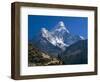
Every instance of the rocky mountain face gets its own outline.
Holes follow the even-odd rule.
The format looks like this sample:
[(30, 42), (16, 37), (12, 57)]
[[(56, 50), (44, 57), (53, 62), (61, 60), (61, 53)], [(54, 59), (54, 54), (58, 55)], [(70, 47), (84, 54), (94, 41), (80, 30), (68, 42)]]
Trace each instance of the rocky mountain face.
[(50, 57), (52, 56), (48, 55), (48, 53), (43, 52), (36, 48), (31, 44), (28, 44), (28, 66), (41, 66), (54, 65), (62, 65), (62, 61), (55, 57)]
[(72, 44), (78, 41), (79, 40), (84, 39), (82, 38), (81, 37), (76, 35), (72, 35), (69, 31), (65, 26), (63, 22), (64, 21), (60, 21), (54, 28), (49, 31), (45, 28), (41, 28), (41, 30), (38, 36), (34, 41), (33, 39), (33, 44), (35, 44), (37, 48), (38, 48), (42, 51), (45, 51), (51, 55), (55, 57), (59, 56), (57, 55), (59, 54), (66, 50), (66, 48), (70, 46)]
[(79, 40), (79, 41), (73, 44), (67, 48), (66, 49), (62, 54), (59, 54), (59, 60), (60, 58), (63, 62), (63, 64), (87, 64), (88, 63), (87, 58), (87, 53), (88, 45), (87, 47), (88, 43), (87, 45), (87, 40)]
[[(29, 62), (29, 66), (33, 66), (46, 65), (59, 65), (64, 64), (62, 65), (73, 64), (84, 64), (88, 63), (87, 60), (87, 42), (89, 42), (82, 37), (83, 36), (75, 35), (71, 34), (67, 27), (65, 25), (63, 21), (60, 21), (53, 29), (49, 30), (48, 30), (45, 28), (41, 28), (41, 30), (37, 36), (38, 37), (34, 39), (30, 42), (29, 43), (29, 49), (28, 53), (29, 57), (28, 55), (29, 59), (28, 57), (30, 64)], [(30, 44), (31, 42), (31, 46), (30, 48)], [(32, 46), (32, 50), (31, 48)]]

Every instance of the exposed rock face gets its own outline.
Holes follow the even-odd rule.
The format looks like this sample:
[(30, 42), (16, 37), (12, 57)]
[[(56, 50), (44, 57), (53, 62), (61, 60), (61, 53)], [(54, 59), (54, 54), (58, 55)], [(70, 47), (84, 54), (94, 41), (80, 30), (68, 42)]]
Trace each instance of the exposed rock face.
[(32, 44), (29, 44), (29, 48), (28, 52), (29, 50), (28, 57), (28, 66), (41, 66), (54, 65), (61, 65), (62, 63), (63, 62), (58, 59), (54, 57), (52, 57), (46, 53), (39, 50), (33, 47)]
[(71, 34), (71, 33), (65, 25), (63, 21), (61, 21), (53, 28), (54, 29), (48, 30), (45, 28), (41, 28), (41, 29), (38, 35), (37, 34), (37, 38), (33, 39), (30, 43), (29, 41), (28, 47), (29, 45), (28, 52), (28, 65), (31, 66), (41, 66), (56, 65), (60, 65), (77, 64), (87, 64), (88, 62), (88, 50), (87, 46), (88, 48), (87, 38), (85, 41), (84, 37), (77, 35), (75, 35)]
[(41, 30), (38, 35), (38, 37), (33, 40), (33, 44), (35, 44), (37, 48), (41, 50), (42, 51), (44, 51), (50, 54), (51, 56), (58, 57), (58, 53), (59, 55), (60, 53), (65, 51), (67, 47), (68, 47), (72, 44), (78, 41), (78, 40), (82, 40), (83, 39), (82, 35), (81, 37), (76, 35), (72, 35), (69, 31), (67, 27), (65, 25), (63, 21), (62, 21), (58, 22), (58, 23), (53, 29), (49, 30), (48, 30), (45, 28), (41, 28)]
[(87, 51), (88, 47), (87, 44), (87, 40), (81, 40), (73, 44), (67, 48), (66, 49), (63, 53), (59, 55), (60, 59), (62, 60), (63, 64), (87, 64), (88, 63), (88, 59), (86, 58), (88, 58)]

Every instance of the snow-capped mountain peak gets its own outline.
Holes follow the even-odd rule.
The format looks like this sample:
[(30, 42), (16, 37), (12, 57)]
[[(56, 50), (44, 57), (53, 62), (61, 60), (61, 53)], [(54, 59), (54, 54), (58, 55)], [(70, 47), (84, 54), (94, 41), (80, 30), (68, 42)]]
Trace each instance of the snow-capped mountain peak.
[[(57, 46), (63, 50), (66, 49), (64, 48), (70, 45), (65, 44), (63, 38), (64, 37), (59, 37), (56, 35), (54, 36), (51, 31), (50, 33), (46, 28), (42, 28), (41, 31), (43, 39), (44, 38), (53, 45), (56, 46)], [(62, 24), (62, 26), (63, 26), (63, 25)]]
[(63, 51), (67, 48), (66, 47), (70, 46), (72, 44), (78, 40), (80, 39), (84, 39), (84, 37), (80, 36), (75, 36), (71, 35), (67, 28), (66, 27), (63, 21), (62, 21), (58, 22), (58, 23), (55, 28), (52, 29), (54, 30), (49, 31), (45, 28), (41, 28), (41, 37), (40, 37), (42, 41), (41, 42), (43, 43), (40, 43), (45, 45), (46, 44), (42, 42), (48, 42), (52, 45), (59, 48)]
[(41, 31), (43, 39), (44, 38), (48, 41), (55, 46), (56, 46), (55, 36), (54, 38), (52, 35), (46, 28), (42, 28)]
[(58, 24), (60, 27), (65, 29), (65, 26), (63, 21), (60, 21)]
[(43, 37), (48, 37), (48, 30), (46, 28), (42, 28), (41, 31)]
[(36, 44), (37, 47), (41, 49), (39, 50), (45, 51), (53, 55), (56, 54), (55, 56), (56, 56), (60, 53), (66, 50), (66, 48), (78, 41), (81, 40), (85, 39), (84, 38), (84, 37), (78, 35), (74, 35), (69, 32), (65, 25), (63, 21), (62, 21), (58, 22), (58, 23), (53, 29), (49, 30), (45, 28), (41, 28), (41, 30), (39, 34), (35, 40), (36, 43), (33, 44)]
[(43, 28), (40, 30), (44, 33), (47, 33), (49, 31), (45, 28)]
[(62, 21), (60, 21), (56, 26), (54, 29), (56, 29), (54, 30), (59, 32), (62, 31), (62, 30), (67, 32), (68, 34), (69, 32), (69, 31), (65, 26), (64, 22)]

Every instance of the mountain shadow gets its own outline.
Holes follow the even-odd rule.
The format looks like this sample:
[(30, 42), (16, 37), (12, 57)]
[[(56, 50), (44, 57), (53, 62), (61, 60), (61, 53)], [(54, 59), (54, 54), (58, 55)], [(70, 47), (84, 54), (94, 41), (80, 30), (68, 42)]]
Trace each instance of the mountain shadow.
[(65, 64), (87, 64), (88, 62), (88, 51), (87, 53), (88, 49), (87, 51), (88, 47), (87, 49), (88, 45), (87, 40), (79, 40), (79, 41), (66, 48), (66, 49), (63, 53), (59, 54), (59, 60), (60, 58), (64, 65)]

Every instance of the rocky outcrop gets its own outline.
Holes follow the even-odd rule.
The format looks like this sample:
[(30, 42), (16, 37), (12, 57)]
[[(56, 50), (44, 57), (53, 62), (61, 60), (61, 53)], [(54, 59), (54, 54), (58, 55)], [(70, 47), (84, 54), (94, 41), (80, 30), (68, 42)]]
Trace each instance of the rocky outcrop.
[(28, 66), (41, 66), (54, 65), (61, 65), (62, 63), (63, 62), (58, 59), (59, 58), (52, 57), (46, 53), (41, 51), (38, 49), (34, 48), (32, 44), (29, 44), (28, 53)]

